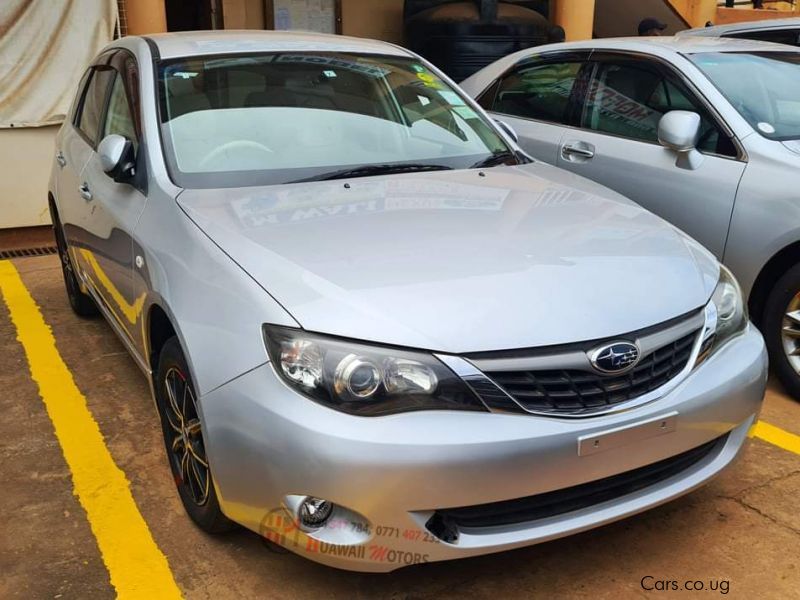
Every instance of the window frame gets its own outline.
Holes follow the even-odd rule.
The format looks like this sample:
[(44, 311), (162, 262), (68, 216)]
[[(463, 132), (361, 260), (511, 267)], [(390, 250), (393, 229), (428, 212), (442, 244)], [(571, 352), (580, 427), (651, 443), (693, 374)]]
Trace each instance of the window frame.
[(655, 55), (630, 51), (608, 50), (592, 52), (591, 60), (595, 65), (589, 85), (585, 89), (580, 100), (580, 110), (581, 118), (576, 128), (583, 131), (589, 131), (595, 134), (608, 136), (649, 145), (660, 146), (658, 142), (650, 141), (593, 129), (581, 126), (583, 114), (587, 107), (587, 91), (596, 78), (601, 66), (605, 63), (620, 61), (641, 61), (645, 66), (649, 66), (665, 79), (683, 87), (689, 101), (693, 100), (705, 110), (707, 115), (721, 132), (728, 137), (736, 150), (736, 156), (727, 155), (698, 149), (703, 155), (741, 162), (747, 162), (747, 156), (741, 143), (719, 113), (691, 80), (670, 62)]
[[(141, 96), (139, 90), (133, 91), (127, 76), (125, 67), (126, 63), (132, 64), (134, 69), (133, 77), (140, 82), (140, 71), (135, 56), (130, 52), (124, 49), (120, 49), (111, 56), (109, 63), (111, 69), (115, 71), (115, 76), (109, 85), (102, 115), (102, 128), (98, 131), (101, 133), (100, 140), (105, 134), (105, 130), (108, 110), (115, 81), (117, 77), (121, 78), (128, 108), (132, 119), (137, 144), (140, 148), (143, 143), (142, 118), (141, 111)], [(132, 99), (134, 95), (139, 102), (135, 103)]]
[[(99, 139), (92, 140), (80, 126), (80, 122), (83, 112), (87, 94), (94, 80), (96, 71), (112, 69), (110, 62), (116, 51), (112, 51), (105, 52), (96, 58), (90, 65), (87, 70), (89, 74), (81, 91), (79, 100), (72, 116), (72, 120), (71, 124), (79, 136), (95, 151), (99, 142)], [(100, 129), (100, 124), (105, 120), (105, 113), (113, 79), (113, 76), (107, 84), (101, 107), (100, 114), (98, 117), (98, 128), (97, 132), (99, 135)]]
[[(97, 148), (105, 133), (105, 125), (113, 87), (117, 77), (122, 77), (126, 98), (131, 115), (134, 121), (134, 126), (138, 140), (138, 150), (135, 157), (135, 175), (128, 183), (145, 195), (147, 191), (147, 179), (146, 154), (143, 150), (145, 144), (142, 121), (141, 94), (137, 94), (139, 101), (139, 111), (135, 110), (131, 103), (131, 92), (128, 80), (123, 74), (122, 68), (126, 61), (131, 61), (135, 69), (135, 76), (141, 90), (141, 71), (134, 55), (130, 51), (120, 48), (114, 48), (102, 54), (90, 64), (81, 81), (86, 78), (83, 88), (79, 90), (78, 100), (71, 116), (70, 123), (76, 132), (90, 147), (92, 152), (96, 152)], [(113, 75), (108, 82), (98, 119), (97, 140), (91, 140), (79, 126), (80, 118), (82, 114), (86, 95), (97, 70), (113, 71)]]

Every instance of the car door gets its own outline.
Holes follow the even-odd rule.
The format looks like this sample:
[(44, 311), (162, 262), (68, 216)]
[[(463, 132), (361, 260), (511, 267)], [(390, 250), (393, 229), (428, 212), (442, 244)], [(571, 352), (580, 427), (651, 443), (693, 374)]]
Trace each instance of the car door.
[(59, 216), (67, 242), (73, 255), (73, 263), (82, 274), (82, 267), (78, 250), (87, 243), (86, 229), (86, 202), (82, 188), (81, 176), (86, 165), (96, 146), (100, 120), (112, 74), (102, 63), (108, 56), (88, 69), (82, 80), (79, 93), (70, 122), (63, 130), (56, 148), (56, 159), (59, 165), (57, 180), (57, 201)]
[[(641, 55), (609, 54), (593, 54), (593, 77), (585, 90), (579, 128), (571, 130), (562, 138), (557, 165), (608, 186), (676, 225), (710, 249), (718, 258), (722, 258), (737, 189), (746, 164), (728, 130), (706, 106), (685, 80), (670, 67), (656, 60)], [(672, 110), (686, 110), (698, 113), (701, 118), (701, 132), (697, 147), (702, 154), (702, 161), (694, 168), (687, 168), (684, 161), (678, 162), (678, 153), (658, 143), (658, 126), (661, 116)]]
[(576, 119), (574, 99), (580, 96), (579, 90), (589, 75), (586, 70), (589, 53), (572, 52), (566, 53), (562, 52), (526, 59), (515, 65), (505, 73), (477, 98), (478, 102), (497, 119), (507, 122), (516, 132), (519, 144), (526, 152), (543, 161), (552, 164), (556, 163), (561, 140), (566, 126), (574, 123)]
[(132, 180), (120, 183), (104, 172), (98, 152), (92, 152), (82, 174), (82, 188), (88, 192), (86, 230), (91, 242), (82, 251), (88, 280), (107, 311), (126, 338), (137, 350), (143, 346), (140, 322), (143, 299), (135, 296), (133, 273), (135, 263), (132, 233), (144, 208), (146, 200), (144, 162), (139, 152), (141, 135), (139, 118), (138, 71), (134, 57), (125, 51), (120, 51), (111, 60), (112, 79), (106, 104), (101, 118), (98, 136), (100, 140), (111, 134), (121, 135), (132, 142), (136, 166)]

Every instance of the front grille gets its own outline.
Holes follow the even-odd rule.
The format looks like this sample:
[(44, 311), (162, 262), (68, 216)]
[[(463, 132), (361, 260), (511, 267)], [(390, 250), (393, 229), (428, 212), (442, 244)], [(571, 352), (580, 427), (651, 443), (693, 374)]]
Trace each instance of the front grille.
[(486, 375), (518, 402), (524, 409), (540, 413), (573, 414), (590, 413), (637, 398), (664, 385), (681, 372), (687, 366), (698, 331), (694, 331), (646, 355), (632, 370), (622, 375), (606, 375), (592, 371), (566, 370), (488, 371)]
[(428, 530), (441, 539), (452, 542), (458, 538), (458, 531), (467, 528), (482, 528), (527, 523), (576, 511), (616, 499), (657, 484), (681, 473), (699, 462), (713, 451), (723, 445), (727, 439), (727, 434), (701, 446), (664, 460), (613, 476), (576, 486), (517, 499), (464, 507), (436, 510), (426, 524)]

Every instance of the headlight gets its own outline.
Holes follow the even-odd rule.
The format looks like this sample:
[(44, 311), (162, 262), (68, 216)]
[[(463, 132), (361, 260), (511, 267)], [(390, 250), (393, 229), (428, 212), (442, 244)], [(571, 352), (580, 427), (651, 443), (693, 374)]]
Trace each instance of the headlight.
[(395, 349), (308, 333), (302, 330), (265, 325), (264, 332), (268, 351), (276, 371), (282, 379), (294, 389), (313, 400), (340, 411), (366, 416), (382, 415), (415, 410), (447, 409), (464, 410), (486, 410), (483, 404), (453, 372), (432, 355), (424, 352)]
[(698, 364), (731, 338), (744, 330), (748, 322), (748, 315), (739, 284), (729, 270), (720, 264), (720, 278), (716, 288), (705, 309), (705, 324), (701, 349), (698, 358)]

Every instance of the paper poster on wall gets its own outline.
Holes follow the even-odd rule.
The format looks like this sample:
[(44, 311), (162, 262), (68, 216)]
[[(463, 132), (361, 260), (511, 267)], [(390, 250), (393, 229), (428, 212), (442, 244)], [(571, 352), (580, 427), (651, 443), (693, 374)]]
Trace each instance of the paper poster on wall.
[(310, 31), (322, 33), (336, 33), (336, 0), (273, 0), (274, 14), (274, 25), (276, 30), (293, 30)]

